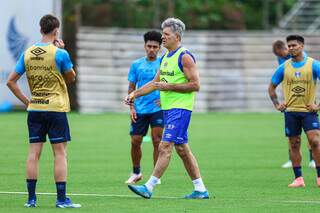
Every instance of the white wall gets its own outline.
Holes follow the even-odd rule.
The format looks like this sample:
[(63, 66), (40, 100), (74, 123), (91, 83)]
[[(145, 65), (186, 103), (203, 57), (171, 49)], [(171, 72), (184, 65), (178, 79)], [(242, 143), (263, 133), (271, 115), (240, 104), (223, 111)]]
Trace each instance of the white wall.
[[(39, 21), (42, 16), (46, 14), (54, 14), (60, 18), (61, 18), (61, 0), (1, 0), (0, 15), (0, 88), (0, 104), (6, 101), (8, 101), (15, 105), (22, 105), (17, 98), (15, 98), (7, 88), (5, 84), (9, 74), (15, 68), (16, 58), (12, 55), (12, 51), (9, 50), (9, 46), (12, 46), (14, 50), (20, 53), (24, 51), (23, 46), (27, 47), (38, 41), (41, 37), (39, 30)], [(20, 86), (26, 94), (29, 94), (25, 74), (19, 81)], [(18, 34), (13, 33), (15, 28)], [(7, 41), (9, 36), (12, 42)]]

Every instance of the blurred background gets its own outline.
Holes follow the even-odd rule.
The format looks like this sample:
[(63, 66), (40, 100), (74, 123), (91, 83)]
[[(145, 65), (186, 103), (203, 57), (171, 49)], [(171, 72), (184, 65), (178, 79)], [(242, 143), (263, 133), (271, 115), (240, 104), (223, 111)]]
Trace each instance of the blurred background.
[[(66, 47), (72, 58), (78, 75), (76, 83), (69, 87), (72, 109), (83, 113), (116, 112), (124, 112), (128, 110), (122, 101), (127, 92), (128, 85), (127, 74), (133, 60), (144, 56), (143, 41), (142, 35), (148, 30), (153, 29), (160, 30), (161, 22), (168, 17), (176, 17), (182, 20), (186, 25), (187, 30), (181, 43), (194, 53), (201, 79), (201, 90), (197, 96), (195, 110), (199, 112), (218, 111), (242, 111), (249, 112), (272, 111), (272, 105), (267, 94), (267, 87), (273, 73), (278, 65), (276, 58), (272, 52), (272, 43), (278, 39), (285, 40), (286, 35), (293, 33), (298, 33), (304, 36), (306, 41), (306, 53), (315, 58), (319, 58), (320, 50), (319, 30), (320, 26), (320, 0), (136, 0), (28, 0), (24, 1), (14, 0), (3, 0), (0, 10), (1, 17), (0, 38), (0, 111), (4, 112), (23, 109), (22, 105), (9, 91), (4, 84), (9, 74), (14, 68), (16, 61), (25, 49), (40, 39), (39, 24), (40, 17), (48, 13), (53, 13), (62, 20), (61, 37), (65, 40)], [(28, 93), (27, 81), (24, 77), (18, 82), (24, 92)]]

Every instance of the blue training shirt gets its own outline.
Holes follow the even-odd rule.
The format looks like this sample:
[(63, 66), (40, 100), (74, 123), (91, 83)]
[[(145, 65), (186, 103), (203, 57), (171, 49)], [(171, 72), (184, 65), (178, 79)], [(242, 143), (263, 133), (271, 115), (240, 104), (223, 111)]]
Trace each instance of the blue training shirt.
[[(57, 67), (60, 72), (63, 73), (67, 71), (70, 71), (73, 67), (73, 65), (70, 59), (70, 57), (67, 51), (63, 49), (58, 48), (56, 52), (56, 54), (55, 58)], [(25, 70), (24, 55), (24, 53), (22, 53), (19, 59), (16, 64), (15, 71), (16, 72), (21, 75), (24, 74)], [(46, 46), (52, 44), (50, 43), (39, 43), (41, 42), (34, 44), (34, 46)]]
[[(155, 61), (149, 61), (146, 56), (133, 62), (130, 68), (128, 76), (128, 81), (129, 81), (135, 84), (137, 89), (141, 87), (154, 79), (155, 76), (160, 67), (160, 60), (159, 56)], [(157, 90), (154, 91), (144, 96), (139, 97), (135, 99), (134, 106), (137, 113), (142, 114), (153, 113), (161, 110), (161, 108), (155, 103), (160, 100), (160, 92)]]
[[(275, 85), (279, 85), (283, 80), (284, 77), (285, 63), (282, 63), (276, 70), (273, 76), (272, 75), (271, 83)], [(320, 79), (320, 63), (319, 61), (314, 59), (312, 64), (312, 68), (313, 78), (315, 80)], [(306, 62), (308, 56), (306, 55), (308, 54), (304, 54), (304, 58), (303, 61), (297, 62), (292, 61), (291, 63), (294, 68), (299, 68), (303, 66)]]
[(287, 60), (291, 58), (291, 55), (288, 54), (287, 56), (283, 57), (281, 57), (277, 56), (278, 64), (281, 65), (282, 64)]

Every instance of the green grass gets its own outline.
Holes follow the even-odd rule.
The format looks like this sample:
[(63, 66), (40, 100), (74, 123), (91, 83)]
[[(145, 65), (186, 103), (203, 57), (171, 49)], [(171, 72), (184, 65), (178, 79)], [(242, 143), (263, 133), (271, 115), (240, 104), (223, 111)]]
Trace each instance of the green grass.
[[(304, 138), (302, 147), (304, 159), (303, 164), (303, 172), (307, 187), (303, 189), (288, 189), (287, 184), (292, 181), (293, 175), (291, 170), (281, 169), (280, 165), (287, 160), (287, 144), (283, 129), (283, 119), (281, 114), (274, 113), (266, 114), (243, 114), (221, 113), (197, 114), (193, 115), (189, 131), (190, 145), (199, 163), (203, 179), (212, 197), (208, 200), (167, 199), (163, 197), (181, 197), (192, 191), (193, 186), (183, 167), (182, 163), (175, 152), (169, 166), (162, 179), (162, 184), (155, 189), (153, 199), (147, 200), (134, 196), (124, 183), (130, 173), (131, 167), (129, 152), (130, 146), (128, 133), (129, 127), (129, 116), (124, 114), (81, 115), (72, 112), (69, 116), (72, 136), (72, 141), (68, 147), (69, 174), (68, 179), (68, 193), (90, 193), (101, 194), (130, 195), (126, 197), (98, 197), (70, 196), (74, 201), (82, 204), (84, 208), (66, 211), (86, 212), (260, 212), (318, 212), (320, 189), (315, 186), (316, 175), (315, 171), (306, 167), (308, 156)], [(25, 191), (25, 161), (28, 148), (26, 118), (26, 113), (0, 114), (1, 147), (0, 152), (0, 191)], [(37, 192), (56, 192), (53, 177), (53, 160), (51, 146), (47, 143), (42, 154)], [(0, 212), (32, 212), (23, 206), (27, 195), (16, 195), (0, 194)], [(152, 167), (152, 143), (144, 143), (142, 165), (145, 181), (151, 173)], [(45, 195), (38, 195), (38, 208), (31, 211), (34, 212), (57, 212), (54, 206), (55, 196)]]

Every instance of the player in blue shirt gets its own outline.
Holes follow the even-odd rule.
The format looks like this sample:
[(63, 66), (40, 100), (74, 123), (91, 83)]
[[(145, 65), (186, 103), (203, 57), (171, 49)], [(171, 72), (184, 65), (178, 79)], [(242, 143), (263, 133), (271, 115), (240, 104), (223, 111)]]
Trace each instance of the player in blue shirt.
[[(59, 32), (60, 21), (52, 15), (46, 15), (41, 18), (40, 23), (41, 32), (42, 36), (41, 43), (37, 43), (28, 48), (21, 56), (16, 65), (15, 71), (11, 72), (7, 84), (9, 88), (18, 99), (27, 107), (28, 113), (29, 147), (29, 151), (26, 166), (26, 172), (28, 195), (28, 200), (24, 207), (36, 207), (37, 200), (36, 193), (36, 186), (38, 175), (38, 166), (43, 146), (48, 135), (54, 155), (54, 178), (56, 183), (57, 195), (56, 207), (61, 208), (78, 208), (82, 205), (72, 203), (70, 199), (66, 196), (67, 162), (66, 150), (67, 142), (70, 141), (70, 135), (68, 122), (66, 114), (70, 109), (69, 100), (66, 83), (74, 82), (76, 74), (73, 69), (73, 65), (66, 50), (58, 49), (64, 47), (63, 41), (57, 39)], [(26, 97), (19, 88), (17, 82), (25, 72), (26, 74), (31, 94), (31, 98)]]
[[(142, 155), (141, 148), (143, 137), (147, 134), (149, 125), (151, 126), (151, 135), (154, 149), (153, 152), (153, 163), (156, 163), (158, 156), (158, 147), (161, 140), (163, 128), (163, 115), (160, 106), (160, 92), (157, 90), (149, 94), (136, 99), (134, 105), (130, 106), (131, 126), (130, 132), (131, 138), (131, 155), (133, 170), (129, 178), (125, 183), (132, 184), (142, 179), (140, 163)], [(128, 94), (153, 80), (160, 66), (160, 59), (157, 55), (160, 49), (162, 40), (161, 37), (161, 33), (154, 31), (150, 31), (144, 34), (144, 37), (146, 56), (139, 59), (133, 62), (130, 68), (128, 76), (129, 85)]]
[[(278, 62), (279, 65), (283, 64), (285, 61), (291, 58), (291, 56), (289, 53), (287, 45), (283, 41), (279, 40), (278, 40), (273, 43), (273, 52), (277, 58)], [(316, 166), (312, 156), (312, 151), (310, 146), (308, 142), (307, 145), (309, 152), (309, 162), (308, 166), (311, 168), (315, 168)], [(289, 154), (289, 160), (280, 167), (284, 168), (290, 168), (292, 167), (292, 163), (290, 157), (290, 144), (288, 144), (289, 146), (288, 152)], [(305, 55), (307, 54), (305, 53), (304, 53)]]

